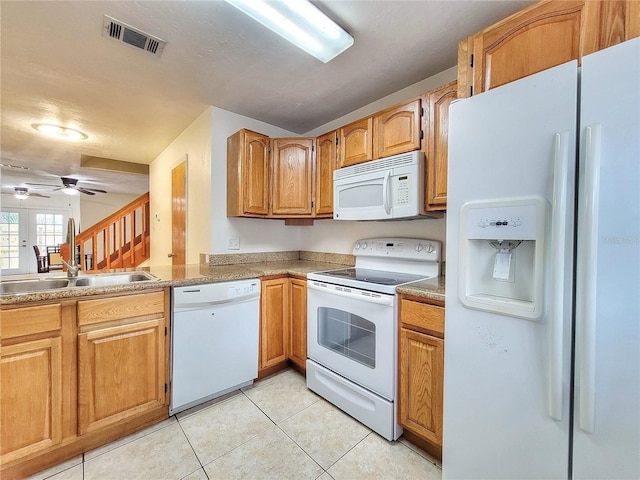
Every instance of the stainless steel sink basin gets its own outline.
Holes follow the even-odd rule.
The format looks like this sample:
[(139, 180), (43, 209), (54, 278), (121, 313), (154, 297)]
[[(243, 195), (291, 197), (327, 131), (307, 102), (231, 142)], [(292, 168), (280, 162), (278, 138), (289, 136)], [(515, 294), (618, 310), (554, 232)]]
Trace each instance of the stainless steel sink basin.
[(103, 286), (124, 284), (145, 281), (156, 281), (157, 278), (146, 272), (139, 271), (141, 272), (130, 272), (110, 274), (102, 274), (83, 276), (77, 277), (73, 282), (76, 287), (91, 286)]
[(17, 294), (42, 292), (67, 288), (92, 286), (94, 287), (98, 286), (121, 285), (135, 282), (154, 281), (159, 280), (148, 272), (140, 271), (135, 272), (130, 272), (103, 274), (90, 275), (73, 278), (46, 278), (30, 280), (24, 280), (6, 281), (0, 282), (0, 295), (13, 295)]
[(64, 288), (68, 287), (70, 283), (68, 279), (57, 278), (53, 279), (23, 280), (0, 282), (0, 294), (15, 294), (39, 292)]

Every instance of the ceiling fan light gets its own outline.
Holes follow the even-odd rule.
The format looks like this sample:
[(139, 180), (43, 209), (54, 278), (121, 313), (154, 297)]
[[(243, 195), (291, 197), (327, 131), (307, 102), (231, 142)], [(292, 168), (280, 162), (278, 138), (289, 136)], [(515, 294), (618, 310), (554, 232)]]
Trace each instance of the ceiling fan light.
[(68, 195), (72, 195), (70, 196), (76, 195), (79, 193), (77, 189), (72, 188), (68, 187), (65, 187), (61, 189), (61, 191)]
[(86, 134), (78, 130), (70, 128), (57, 125), (49, 124), (38, 124), (32, 124), (32, 127), (41, 133), (50, 136), (57, 138), (68, 140), (83, 140), (89, 137)]
[(14, 194), (15, 198), (22, 200), (29, 198), (27, 197), (29, 196), (25, 193), (18, 193), (18, 192)]
[(328, 62), (353, 45), (354, 40), (351, 36), (316, 7), (306, 0), (281, 0), (276, 2), (261, 0), (225, 0), (230, 4), (263, 25), (324, 63)]

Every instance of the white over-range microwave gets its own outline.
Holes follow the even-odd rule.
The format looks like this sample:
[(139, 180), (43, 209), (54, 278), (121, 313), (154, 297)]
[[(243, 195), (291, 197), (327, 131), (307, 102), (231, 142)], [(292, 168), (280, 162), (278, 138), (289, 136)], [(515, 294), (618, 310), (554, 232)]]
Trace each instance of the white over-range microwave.
[(414, 218), (425, 214), (424, 198), (425, 192), (425, 163), (424, 152), (414, 151), (334, 170), (334, 220), (385, 220)]

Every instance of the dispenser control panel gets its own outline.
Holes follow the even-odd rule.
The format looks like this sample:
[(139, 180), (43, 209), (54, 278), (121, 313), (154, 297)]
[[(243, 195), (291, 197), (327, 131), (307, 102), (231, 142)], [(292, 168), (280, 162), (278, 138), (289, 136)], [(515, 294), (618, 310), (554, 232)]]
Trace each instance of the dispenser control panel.
[(462, 208), (467, 208), (466, 214), (467, 228), (467, 238), (472, 239), (528, 240), (536, 240), (539, 212), (536, 204), (512, 205), (500, 205), (492, 206), (468, 204)]

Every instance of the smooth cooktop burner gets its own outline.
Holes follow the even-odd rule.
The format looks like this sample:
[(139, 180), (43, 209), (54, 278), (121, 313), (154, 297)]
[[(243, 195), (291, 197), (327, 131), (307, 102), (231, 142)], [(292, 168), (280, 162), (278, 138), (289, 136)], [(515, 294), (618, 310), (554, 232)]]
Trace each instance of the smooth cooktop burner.
[(390, 272), (384, 271), (359, 268), (347, 268), (344, 269), (320, 272), (321, 276), (348, 279), (373, 284), (395, 286), (424, 279), (424, 275), (418, 275), (394, 272)]

